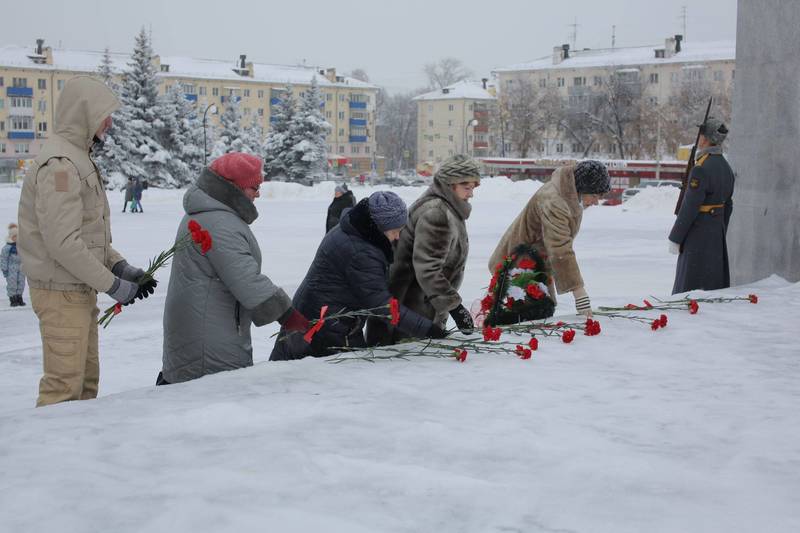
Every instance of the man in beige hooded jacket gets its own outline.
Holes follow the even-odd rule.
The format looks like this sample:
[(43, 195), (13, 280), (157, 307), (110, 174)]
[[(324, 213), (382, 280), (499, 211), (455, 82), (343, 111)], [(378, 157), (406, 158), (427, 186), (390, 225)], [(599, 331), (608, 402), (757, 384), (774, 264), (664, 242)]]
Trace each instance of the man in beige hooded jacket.
[(588, 160), (556, 169), (550, 180), (538, 190), (504, 234), (490, 259), (488, 271), (493, 272), (496, 264), (522, 244), (533, 247), (546, 256), (549, 269), (552, 274), (549, 284), (550, 295), (555, 302), (556, 289), (560, 295), (572, 291), (577, 312), (591, 317), (591, 305), (573, 248), (573, 242), (580, 228), (584, 209), (598, 204), (599, 198), (610, 190), (610, 181), (607, 169), (598, 161)]
[(111, 246), (110, 211), (102, 179), (89, 153), (94, 142), (102, 140), (111, 125), (111, 115), (120, 105), (112, 90), (90, 76), (70, 79), (64, 86), (56, 109), (54, 133), (47, 141), (25, 177), (19, 207), (19, 230), (18, 245), (23, 270), (29, 281), (32, 306), (39, 320), (43, 346), (44, 374), (40, 382), (37, 407), (64, 401), (96, 398), (98, 390), (99, 372), (97, 318), (97, 292), (105, 292), (119, 303), (127, 304), (137, 296), (144, 297), (153, 292), (154, 282), (138, 285), (144, 271), (130, 266)]

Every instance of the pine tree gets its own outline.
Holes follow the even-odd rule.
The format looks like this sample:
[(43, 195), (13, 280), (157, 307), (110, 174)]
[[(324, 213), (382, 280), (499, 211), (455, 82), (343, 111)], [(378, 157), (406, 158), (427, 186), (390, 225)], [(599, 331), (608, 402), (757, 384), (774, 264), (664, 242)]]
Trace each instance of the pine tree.
[[(127, 134), (125, 130), (129, 117), (128, 110), (122, 106), (112, 116), (112, 126), (106, 134), (104, 141), (93, 153), (95, 163), (101, 171), (101, 175), (106, 179), (110, 188), (122, 188), (127, 181), (126, 177), (119, 174), (122, 170), (123, 164), (128, 157), (122, 147), (120, 139), (124, 138)], [(104, 82), (119, 98), (119, 86), (114, 79), (115, 74), (109, 49), (106, 47), (100, 63), (96, 71), (96, 76)]]
[(264, 139), (263, 128), (260, 123), (259, 116), (254, 114), (249, 127), (245, 129), (245, 135), (243, 140), (248, 152), (263, 158), (263, 147)]
[(179, 83), (177, 83), (170, 86), (160, 101), (161, 116), (164, 124), (161, 130), (159, 139), (161, 146), (171, 154), (167, 164), (167, 170), (177, 183), (177, 187), (191, 184), (199, 174), (203, 166), (203, 136), (202, 121), (198, 118), (195, 106), (187, 100)]
[(106, 47), (100, 63), (96, 72), (97, 76), (108, 86), (114, 90), (116, 84), (113, 81), (114, 71), (109, 48)]
[(121, 172), (126, 176), (148, 181), (152, 186), (172, 188), (178, 185), (169, 173), (167, 167), (171, 155), (158, 142), (159, 131), (165, 126), (160, 116), (161, 111), (158, 98), (158, 90), (155, 70), (152, 61), (153, 54), (147, 34), (143, 27), (135, 39), (135, 47), (127, 70), (124, 74), (121, 94), (122, 114), (125, 118), (124, 135), (115, 137), (116, 142), (127, 157), (121, 163)]
[(296, 113), (295, 102), (292, 85), (286, 87), (272, 113), (270, 130), (263, 145), (263, 150), (265, 166), (265, 176), (273, 178), (291, 179), (289, 172), (291, 166), (289, 156), (294, 143), (292, 137), (292, 127)]
[(301, 102), (300, 108), (295, 115), (290, 128), (291, 150), (289, 158), (291, 162), (288, 168), (288, 175), (293, 181), (314, 179), (324, 172), (327, 156), (327, 149), (326, 136), (332, 127), (325, 120), (321, 109), (323, 104), (316, 78), (314, 77), (308, 90), (306, 90)]
[(242, 116), (239, 101), (237, 97), (229, 96), (226, 100), (225, 109), (220, 118), (220, 125), (217, 134), (217, 139), (213, 147), (212, 154), (212, 158), (218, 157), (226, 153), (233, 152), (250, 152), (244, 141), (245, 131), (242, 125)]

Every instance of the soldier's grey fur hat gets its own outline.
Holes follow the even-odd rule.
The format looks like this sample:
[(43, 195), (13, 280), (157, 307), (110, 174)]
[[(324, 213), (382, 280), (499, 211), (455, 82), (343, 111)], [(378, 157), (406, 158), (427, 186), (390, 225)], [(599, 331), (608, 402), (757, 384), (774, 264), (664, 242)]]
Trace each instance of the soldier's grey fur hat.
[(465, 182), (472, 181), (480, 183), (480, 170), (475, 160), (463, 154), (457, 154), (447, 159), (438, 170), (435, 175), (435, 179), (437, 179), (443, 183), (450, 185)]
[(704, 135), (713, 145), (719, 145), (724, 141), (729, 131), (726, 125), (721, 120), (714, 117), (709, 117), (704, 124), (698, 125), (700, 128), (700, 133)]
[(346, 184), (342, 183), (342, 184), (336, 186), (334, 191), (342, 194), (345, 194), (349, 190)]

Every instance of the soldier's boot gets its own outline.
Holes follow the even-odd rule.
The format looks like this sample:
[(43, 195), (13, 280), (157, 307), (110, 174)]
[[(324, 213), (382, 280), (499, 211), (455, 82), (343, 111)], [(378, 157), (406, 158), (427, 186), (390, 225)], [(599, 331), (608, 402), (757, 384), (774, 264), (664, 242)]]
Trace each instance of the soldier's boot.
[(11, 296), (9, 297), (10, 303), (10, 307), (14, 307), (18, 306), (17, 299), (16, 301), (16, 296)]
[(26, 302), (23, 301), (23, 299), (22, 295), (17, 295), (17, 300), (18, 306), (26, 306)]

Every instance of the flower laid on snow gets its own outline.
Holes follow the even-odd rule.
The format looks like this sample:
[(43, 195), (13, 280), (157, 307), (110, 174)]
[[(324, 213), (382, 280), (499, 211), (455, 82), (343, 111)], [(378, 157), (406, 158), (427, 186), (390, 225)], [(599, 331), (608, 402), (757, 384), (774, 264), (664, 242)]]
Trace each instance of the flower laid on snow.
[(688, 305), (690, 314), (697, 314), (698, 310), (699, 310), (699, 306), (696, 300), (690, 300)]
[(481, 310), (482, 312), (486, 312), (490, 309), (494, 302), (493, 296), (491, 294), (487, 294), (481, 301)]
[(465, 362), (466, 359), (468, 354), (467, 350), (463, 349), (456, 348), (454, 351), (454, 355), (457, 361), (461, 362)]
[(525, 360), (530, 359), (532, 355), (532, 350), (521, 345), (517, 345), (515, 352), (518, 357)]
[(591, 319), (587, 319), (585, 325), (584, 334), (588, 336), (595, 336), (601, 334), (601, 327), (598, 321), (595, 321)]
[(656, 319), (657, 320), (653, 320), (651, 324), (651, 329), (654, 331), (658, 330), (660, 327), (660, 321)]
[(565, 331), (564, 331), (562, 335), (562, 341), (565, 343), (570, 343), (574, 340), (575, 336), (575, 332), (573, 329), (569, 329)]
[(391, 324), (395, 326), (399, 324), (400, 318), (399, 303), (396, 298), (392, 297), (390, 300), (389, 305), (391, 317)]
[(532, 337), (528, 343), (528, 345), (532, 351), (534, 351), (538, 350), (539, 342), (537, 338), (533, 337)]
[(488, 325), (483, 328), (483, 335), (484, 341), (498, 341), (500, 338), (502, 333), (502, 329), (498, 328), (494, 328)]
[(757, 304), (758, 302), (758, 296), (755, 294), (751, 294), (747, 296), (751, 304)]
[(665, 328), (667, 326), (668, 320), (667, 316), (665, 314), (661, 314), (659, 318), (659, 324), (661, 328)]

